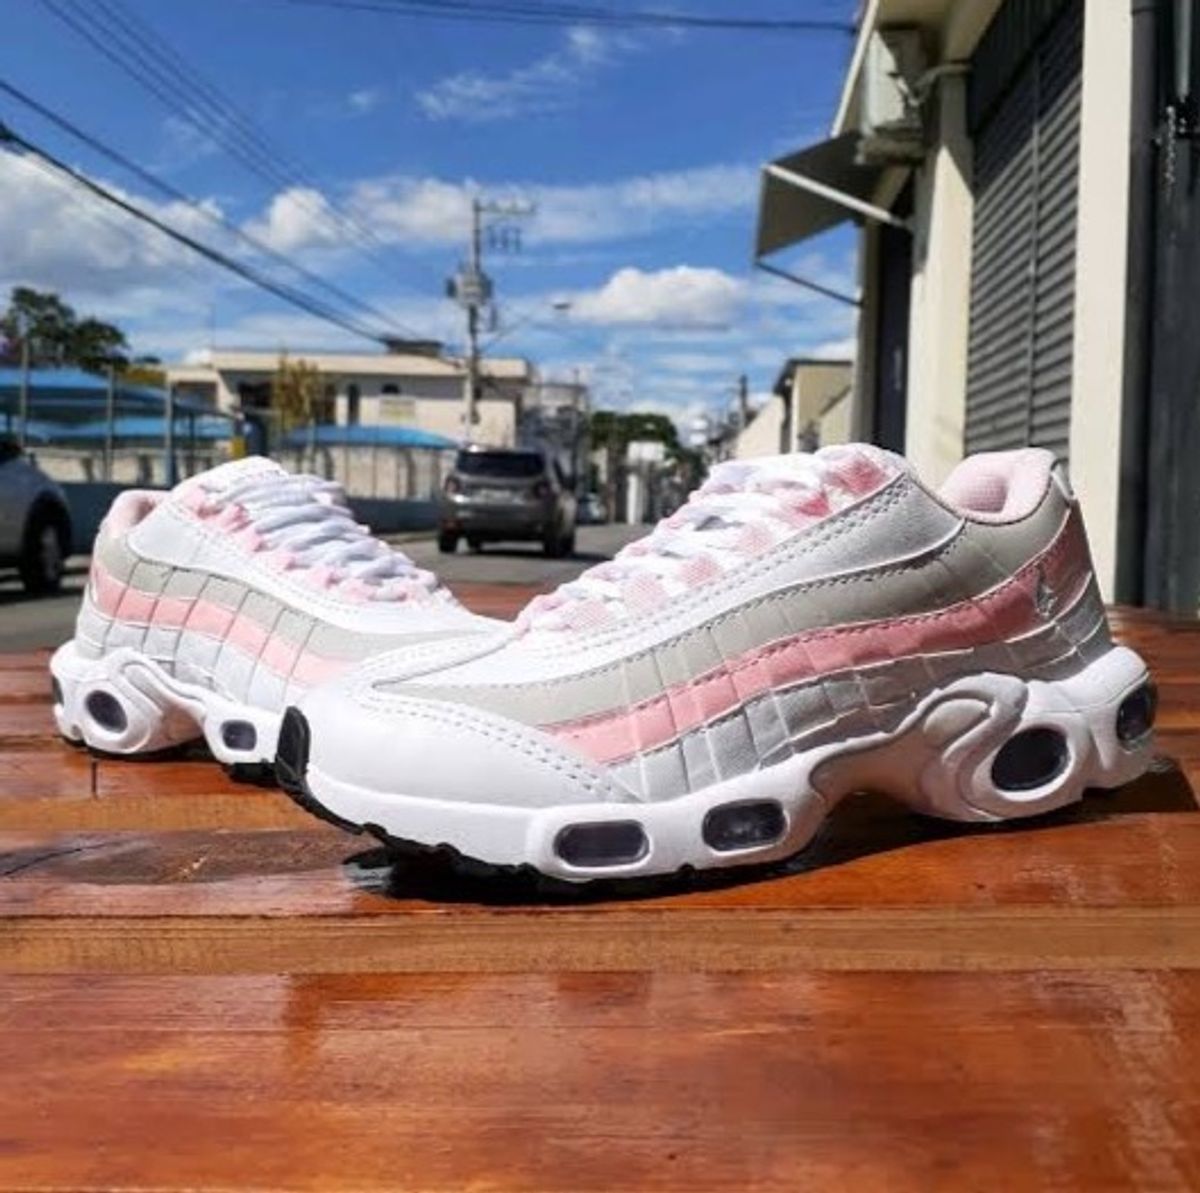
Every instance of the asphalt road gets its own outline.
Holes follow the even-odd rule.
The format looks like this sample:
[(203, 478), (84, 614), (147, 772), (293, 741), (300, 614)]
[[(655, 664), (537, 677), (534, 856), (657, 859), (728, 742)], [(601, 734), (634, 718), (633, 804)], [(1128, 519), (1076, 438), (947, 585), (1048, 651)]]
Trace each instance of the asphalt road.
[[(507, 583), (553, 587), (576, 576), (586, 568), (609, 557), (625, 543), (647, 531), (647, 527), (599, 526), (578, 529), (576, 556), (558, 561), (546, 559), (536, 544), (499, 545), (488, 547), (479, 555), (469, 553), (463, 545), (454, 557), (440, 555), (433, 537), (402, 541), (397, 544), (419, 565), (437, 571), (451, 585), (464, 582)], [(62, 594), (51, 598), (27, 598), (14, 573), (0, 572), (0, 651), (14, 651), (56, 646), (70, 636), (86, 579), (87, 557), (72, 557)]]

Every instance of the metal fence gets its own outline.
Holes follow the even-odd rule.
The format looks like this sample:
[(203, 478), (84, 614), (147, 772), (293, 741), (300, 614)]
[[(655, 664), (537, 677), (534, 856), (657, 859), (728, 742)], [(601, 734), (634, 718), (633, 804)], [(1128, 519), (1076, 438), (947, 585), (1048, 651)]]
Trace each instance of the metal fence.
[[(379, 444), (367, 446), (346, 444), (311, 447), (282, 447), (271, 454), (290, 471), (311, 473), (340, 483), (349, 496), (385, 500), (431, 500), (437, 496), (453, 466), (454, 450)], [(174, 469), (168, 469), (168, 456), (161, 444), (114, 444), (110, 464), (103, 449), (44, 444), (30, 447), (30, 455), (49, 476), (62, 483), (93, 483), (109, 481), (122, 486), (163, 487), (195, 475), (233, 458), (232, 442), (209, 441), (189, 446), (185, 441), (173, 451)]]
[(387, 500), (432, 500), (440, 491), (453, 466), (455, 452), (451, 449), (424, 447), (405, 447), (386, 444), (344, 444), (284, 447), (272, 453), (288, 470), (310, 473), (337, 481), (351, 497)]

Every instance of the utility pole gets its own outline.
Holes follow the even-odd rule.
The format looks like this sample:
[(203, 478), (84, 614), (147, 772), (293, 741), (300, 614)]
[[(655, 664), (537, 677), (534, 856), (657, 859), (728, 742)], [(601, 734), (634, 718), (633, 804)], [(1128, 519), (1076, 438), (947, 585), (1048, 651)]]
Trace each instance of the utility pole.
[(115, 378), (115, 361), (109, 360), (107, 368), (107, 376), (105, 424), (104, 459), (104, 475), (106, 483), (113, 480), (114, 461)]
[(479, 197), (472, 197), (472, 219), (466, 304), (468, 345), (464, 409), (464, 439), (470, 442), (477, 417), (476, 409), (479, 396), (480, 358), (479, 341), (479, 327), (481, 308), (484, 304), (490, 305), (493, 293), (492, 281), (482, 268), (482, 205)]
[(738, 401), (739, 430), (744, 430), (749, 423), (749, 408), (748, 377), (744, 373), (739, 376), (737, 389)]
[(28, 327), (22, 327), (21, 336), (21, 366), (19, 396), (19, 421), (18, 444), (23, 453), (26, 449), (28, 436), (30, 373), (30, 353)]
[[(476, 421), (481, 379), (481, 354), (479, 342), (482, 318), (494, 323), (495, 315), (493, 281), (483, 268), (483, 236), (486, 219), (509, 220), (531, 216), (535, 210), (533, 204), (512, 202), (506, 203), (488, 201), (474, 196), (471, 205), (471, 222), (468, 257), (457, 273), (447, 284), (447, 293), (465, 309), (467, 320), (467, 348), (464, 390), (464, 441), (470, 441)], [(517, 243), (514, 229), (514, 236), (498, 238), (497, 247), (508, 247)]]
[(175, 421), (175, 394), (173, 382), (167, 385), (164, 409), (164, 483), (166, 488), (173, 488), (176, 482), (174, 425)]

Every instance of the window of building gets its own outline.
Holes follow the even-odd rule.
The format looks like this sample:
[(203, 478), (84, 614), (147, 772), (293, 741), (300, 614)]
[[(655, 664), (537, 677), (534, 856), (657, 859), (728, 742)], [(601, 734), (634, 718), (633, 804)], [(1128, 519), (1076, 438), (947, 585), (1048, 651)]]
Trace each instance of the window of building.
[(347, 388), (347, 425), (358, 425), (360, 421), (361, 392), (358, 384), (350, 383)]

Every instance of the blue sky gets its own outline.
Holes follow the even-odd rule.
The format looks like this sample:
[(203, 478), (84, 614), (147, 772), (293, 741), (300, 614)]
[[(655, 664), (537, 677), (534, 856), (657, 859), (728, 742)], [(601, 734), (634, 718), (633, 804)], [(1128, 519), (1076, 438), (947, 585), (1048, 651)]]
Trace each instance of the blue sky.
[[(852, 330), (850, 311), (750, 269), (759, 164), (824, 135), (852, 46), (848, 34), (745, 34), (442, 22), (268, 0), (117, 0), (124, 10), (162, 36), (260, 131), (272, 149), (301, 166), (306, 188), (261, 180), (130, 78), (38, 0), (1, 0), (0, 76), (289, 256), (365, 300), (401, 329), (461, 343), (461, 317), (440, 292), (462, 254), (470, 194), (533, 200), (538, 213), (524, 222), (522, 250), (488, 258), (501, 300), (501, 336), (493, 350), (529, 355), (549, 374), (590, 378), (600, 404), (663, 410), (679, 417), (728, 403), (738, 372), (761, 392), (791, 353), (844, 353)], [(121, 322), (138, 350), (179, 359), (214, 342), (221, 346), (357, 348), (358, 342), (197, 261), (20, 160), (0, 154), (0, 286), (24, 283), (54, 287), (79, 308)], [(0, 120), (210, 243), (229, 249), (229, 239), (202, 218), (150, 194), (141, 184), (0, 95)], [(681, 10), (695, 13), (852, 19), (855, 0), (686, 1)], [(844, 229), (795, 251), (791, 266), (843, 288), (853, 288), (853, 239)], [(331, 212), (336, 209), (371, 234), (364, 249)]]

